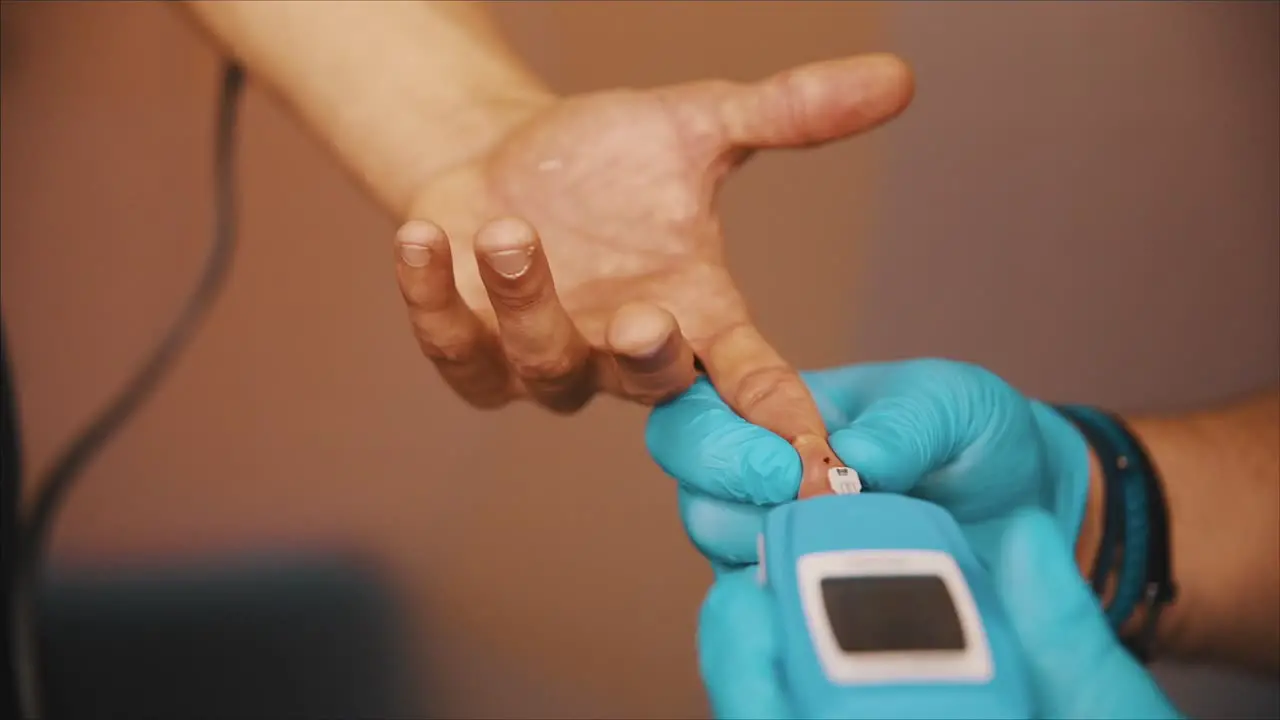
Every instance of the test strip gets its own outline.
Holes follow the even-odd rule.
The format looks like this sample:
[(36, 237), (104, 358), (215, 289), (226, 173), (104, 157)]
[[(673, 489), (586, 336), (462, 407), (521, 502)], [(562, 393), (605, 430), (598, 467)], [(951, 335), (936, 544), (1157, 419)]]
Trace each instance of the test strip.
[(851, 468), (841, 466), (829, 469), (827, 475), (829, 484), (834, 493), (839, 495), (860, 493), (863, 488), (859, 474)]

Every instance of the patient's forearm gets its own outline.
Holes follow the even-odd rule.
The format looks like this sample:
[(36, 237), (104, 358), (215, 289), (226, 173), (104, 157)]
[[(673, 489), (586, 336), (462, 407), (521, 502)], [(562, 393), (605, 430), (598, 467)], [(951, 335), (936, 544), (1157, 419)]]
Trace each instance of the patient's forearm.
[(1280, 668), (1280, 392), (1269, 392), (1222, 409), (1169, 418), (1138, 418), (1130, 421), (1162, 475), (1169, 506), (1174, 578), (1179, 587), (1180, 599), (1161, 617), (1158, 643), (1163, 654), (1185, 659), (1225, 662), (1270, 672)]
[(551, 93), (506, 46), (481, 3), (407, 1), (409, 0), (296, 2), (290, 0), (214, 1), (185, 1), (182, 6), (259, 80), (276, 93), (332, 148), (384, 206), (403, 217), (417, 187), (432, 174), (481, 152), (539, 107), (550, 101)]

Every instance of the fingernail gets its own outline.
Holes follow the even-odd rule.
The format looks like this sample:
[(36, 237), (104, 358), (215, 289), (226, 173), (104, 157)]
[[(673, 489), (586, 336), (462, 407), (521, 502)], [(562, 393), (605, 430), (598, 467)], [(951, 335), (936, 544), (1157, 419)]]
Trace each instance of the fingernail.
[(434, 243), (439, 242), (443, 233), (436, 225), (423, 221), (414, 220), (406, 223), (397, 231), (396, 238), (399, 248), (400, 257), (404, 263), (412, 267), (419, 268), (425, 266), (429, 261), (431, 252), (429, 247)]
[(516, 218), (502, 218), (491, 222), (481, 228), (476, 237), (476, 248), (486, 263), (497, 273), (510, 279), (518, 278), (531, 266), (534, 249), (537, 239), (532, 227), (528, 223)]
[(507, 250), (490, 253), (485, 256), (488, 263), (497, 273), (511, 279), (519, 277), (530, 267), (532, 258), (532, 248)]
[(403, 262), (411, 267), (419, 268), (424, 266), (428, 263), (430, 256), (430, 251), (427, 247), (402, 243), (400, 246), (400, 255)]

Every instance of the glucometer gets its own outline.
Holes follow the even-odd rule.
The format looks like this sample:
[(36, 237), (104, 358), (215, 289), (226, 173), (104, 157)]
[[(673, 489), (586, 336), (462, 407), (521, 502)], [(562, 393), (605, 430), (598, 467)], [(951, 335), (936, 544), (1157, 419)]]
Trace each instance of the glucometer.
[(847, 469), (845, 494), (826, 495), (786, 504), (770, 511), (760, 538), (760, 580), (771, 594), (782, 636), (780, 671), (794, 715), (806, 718), (933, 718), (1028, 718), (1034, 706), (1020, 654), (987, 571), (980, 565), (950, 513), (929, 502), (896, 494), (863, 493), (855, 472)]

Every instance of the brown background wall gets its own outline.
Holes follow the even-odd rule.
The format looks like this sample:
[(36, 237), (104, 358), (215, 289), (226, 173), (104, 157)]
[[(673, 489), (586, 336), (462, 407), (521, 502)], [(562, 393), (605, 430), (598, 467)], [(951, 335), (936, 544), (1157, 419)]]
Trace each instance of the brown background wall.
[[(762, 156), (727, 191), (724, 204), (734, 263), (766, 329), (797, 365), (816, 366), (882, 356), (947, 355), (983, 361), (1035, 393), (1137, 407), (1173, 407), (1276, 381), (1280, 357), (1280, 269), (1277, 6), (852, 3), (512, 3), (498, 12), (531, 63), (563, 91), (721, 75), (747, 79), (793, 63), (863, 50), (892, 49), (916, 64), (918, 105), (892, 129), (818, 153)], [(271, 101), (251, 90), (245, 110), (242, 151), (243, 244), (230, 287), (176, 374), (88, 473), (60, 522), (56, 549), (65, 562), (102, 564), (303, 543), (359, 548), (385, 565), (412, 614), (423, 677), (439, 713), (454, 716), (688, 716), (704, 710), (692, 652), (696, 605), (710, 577), (678, 530), (672, 487), (643, 454), (643, 411), (604, 400), (573, 419), (553, 419), (526, 407), (482, 415), (453, 400), (416, 354), (390, 274), (391, 221), (381, 216)], [(153, 4), (5, 4), (3, 10), (3, 303), (20, 383), (29, 463), (38, 469), (133, 368), (197, 275), (210, 222), (208, 160), (218, 59), (170, 10)], [(503, 591), (510, 579), (527, 581), (518, 594)], [(1274, 702), (1263, 686), (1252, 702)]]
[[(1280, 382), (1280, 5), (1273, 3), (897, 3), (885, 11), (883, 44), (910, 59), (918, 74), (917, 101), (900, 122), (875, 137), (882, 164), (856, 294), (859, 321), (853, 353), (858, 359), (942, 354), (983, 363), (1033, 395), (1136, 410), (1178, 410)], [(1280, 684), (1166, 665), (1157, 672), (1184, 711), (1199, 717), (1273, 717), (1280, 713)]]

